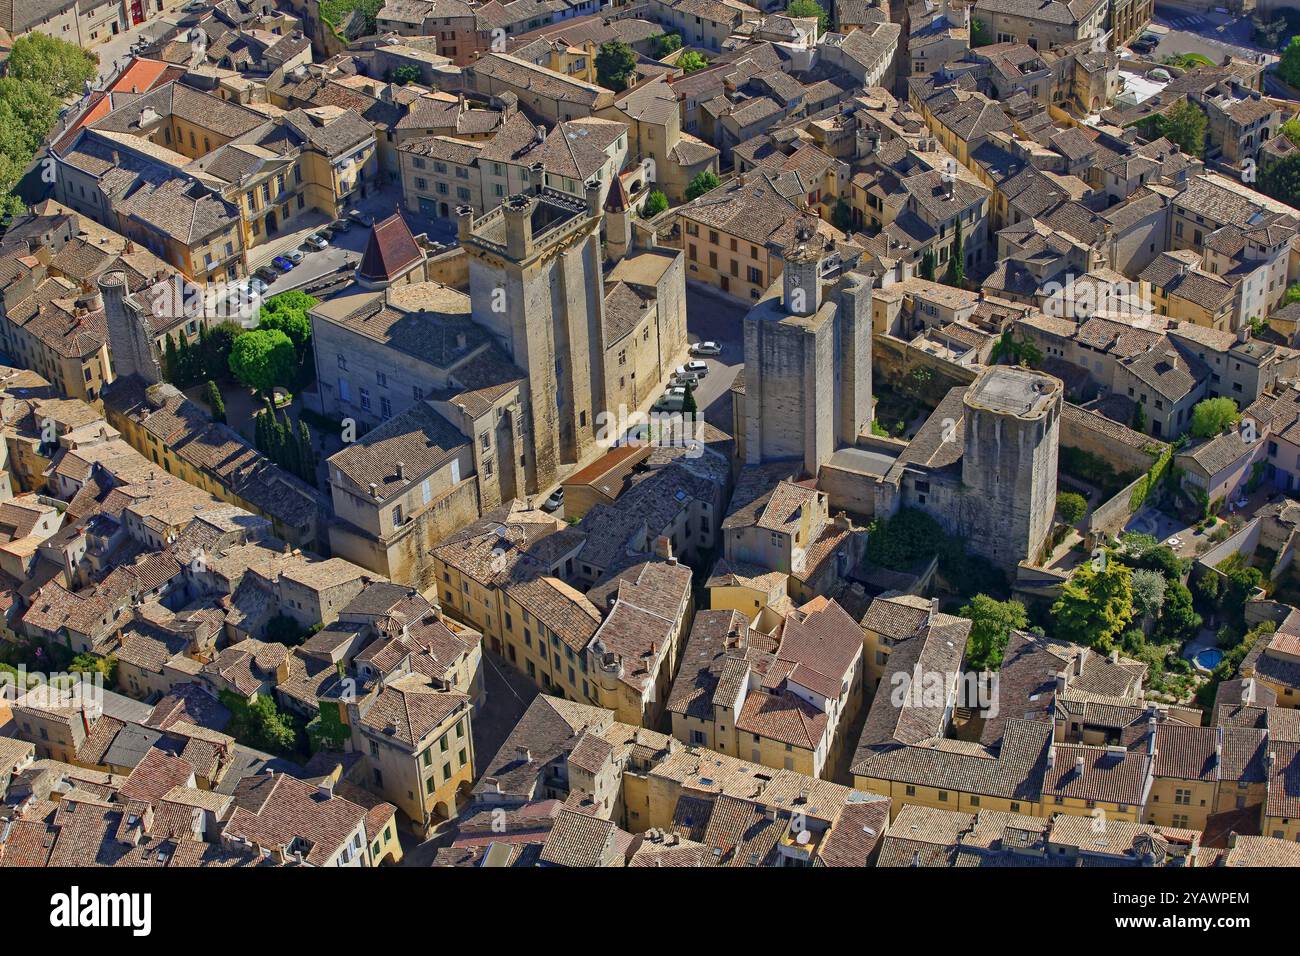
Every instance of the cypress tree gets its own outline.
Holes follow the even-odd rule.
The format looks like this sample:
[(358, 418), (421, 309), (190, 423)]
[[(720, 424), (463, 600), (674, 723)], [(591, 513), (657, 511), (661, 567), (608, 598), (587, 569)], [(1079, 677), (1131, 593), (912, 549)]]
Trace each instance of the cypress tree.
[(317, 458), (310, 429), (305, 420), (300, 419), (298, 424), (299, 428), (299, 443), (303, 465), (303, 477), (310, 485), (316, 486)]
[(177, 383), (179, 372), (179, 356), (176, 343), (173, 337), (170, 333), (166, 336), (164, 354), (164, 375), (167, 381), (173, 384)]

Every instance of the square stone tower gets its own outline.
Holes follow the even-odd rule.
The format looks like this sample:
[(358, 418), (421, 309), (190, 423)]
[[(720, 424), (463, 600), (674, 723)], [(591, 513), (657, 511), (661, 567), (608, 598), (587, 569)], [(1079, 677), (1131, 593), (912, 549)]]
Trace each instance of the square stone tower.
[(744, 320), (745, 359), (744, 440), (746, 463), (753, 465), (782, 460), (802, 460), (805, 470), (813, 476), (838, 448), (853, 444), (871, 420), (871, 292), (867, 278), (848, 273), (825, 296), (824, 264), (831, 252), (810, 221), (802, 220), (786, 250), (781, 285), (772, 287)]
[(533, 191), (507, 197), (500, 206), (475, 221), (470, 207), (458, 207), (460, 239), (469, 256), (470, 294), (473, 320), (490, 330), (528, 379), (530, 420), (524, 424), (525, 446), (522, 453), (527, 492), (533, 494), (559, 481), (561, 465), (581, 465), (601, 451), (596, 443), (596, 416), (607, 408), (603, 368), (604, 305), (599, 232), (601, 217), (599, 181), (588, 182), (585, 203), (542, 186), (542, 170), (533, 169)]
[(104, 308), (109, 352), (114, 378), (127, 378), (133, 375), (139, 376), (147, 385), (155, 385), (163, 380), (160, 362), (154, 348), (148, 317), (127, 298), (128, 288), (124, 272), (107, 272), (99, 278), (98, 285)]
[(964, 394), (965, 427), (961, 474), (966, 497), (976, 506), (965, 530), (969, 548), (1005, 568), (1012, 568), (1023, 560), (1036, 561), (1051, 529), (1055, 509), (1060, 419), (1063, 390), (1061, 381), (1042, 372), (997, 365), (984, 370)]

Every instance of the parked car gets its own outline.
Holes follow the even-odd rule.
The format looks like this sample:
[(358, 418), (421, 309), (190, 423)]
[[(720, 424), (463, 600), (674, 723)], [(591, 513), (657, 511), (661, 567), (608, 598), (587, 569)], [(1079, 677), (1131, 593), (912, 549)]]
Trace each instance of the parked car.
[(313, 233), (304, 240), (304, 245), (308, 246), (318, 251), (328, 248), (329, 243), (325, 236), (320, 233)]
[(550, 512), (557, 510), (563, 504), (564, 496), (564, 489), (561, 487), (555, 490), (546, 500), (543, 505), (543, 510)]
[(281, 256), (276, 256), (272, 261), (273, 265), (282, 272), (287, 272), (291, 270), (295, 267), (295, 263), (288, 258)]
[(253, 294), (260, 295), (266, 292), (270, 284), (258, 275), (254, 275), (248, 281), (248, 287)]
[(204, 0), (193, 0), (181, 7), (182, 12), (189, 13), (195, 13), (203, 11), (209, 7), (209, 3)]
[(255, 270), (254, 276), (267, 283), (273, 282), (280, 274), (279, 270), (275, 267), (268, 265)]
[(707, 364), (701, 361), (690, 361), (681, 366), (677, 367), (674, 371), (677, 375), (684, 375), (691, 373), (701, 378), (707, 375), (708, 369)]
[(300, 249), (294, 249), (284, 253), (284, 258), (286, 258), (295, 265), (299, 264), (305, 259), (305, 253)]
[(694, 356), (716, 356), (721, 354), (722, 350), (721, 346), (717, 342), (711, 341), (704, 341), (693, 344), (690, 348), (690, 354)]
[(360, 225), (368, 227), (373, 224), (373, 217), (369, 214), (353, 208), (346, 213), (346, 218)]
[(697, 374), (688, 372), (683, 373), (675, 372), (670, 377), (670, 386), (682, 386), (688, 384), (694, 386), (701, 380)]
[(330, 224), (329, 228), (332, 234), (346, 232), (352, 228), (352, 222), (345, 218), (339, 219)]

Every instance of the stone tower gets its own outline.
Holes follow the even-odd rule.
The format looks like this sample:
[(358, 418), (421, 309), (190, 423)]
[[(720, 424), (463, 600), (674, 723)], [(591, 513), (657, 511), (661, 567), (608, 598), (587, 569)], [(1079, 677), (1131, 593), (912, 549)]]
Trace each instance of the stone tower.
[(458, 207), (460, 238), (468, 256), (472, 318), (490, 331), (527, 377), (529, 413), (522, 429), (526, 446), (521, 453), (526, 492), (531, 495), (551, 486), (561, 477), (563, 465), (583, 465), (601, 452), (596, 440), (596, 416), (608, 409), (604, 379), (604, 305), (599, 232), (602, 215), (599, 182), (586, 183), (585, 202), (543, 187), (541, 169), (535, 168), (531, 192), (507, 197), (500, 206), (475, 221), (470, 207)]
[(1004, 568), (1012, 568), (1022, 560), (1036, 561), (1050, 532), (1055, 508), (1059, 429), (1063, 389), (1060, 380), (1037, 371), (995, 365), (983, 371), (967, 390), (963, 399), (965, 419), (961, 483), (970, 503), (964, 529), (969, 547)]
[(752, 465), (781, 460), (802, 460), (805, 470), (813, 476), (838, 448), (853, 444), (871, 419), (871, 284), (863, 277), (847, 273), (827, 292), (823, 275), (834, 252), (808, 221), (803, 221), (786, 250), (780, 291), (771, 288), (745, 318), (745, 390), (742, 421), (745, 462)]
[(105, 310), (109, 353), (114, 378), (126, 378), (132, 375), (138, 376), (148, 385), (159, 384), (163, 379), (160, 363), (154, 348), (148, 318), (136, 305), (127, 300), (128, 288), (124, 272), (116, 271), (102, 275), (98, 283)]
[(632, 223), (634, 213), (630, 197), (621, 179), (615, 176), (604, 205), (606, 240), (606, 256), (616, 263), (628, 254), (633, 242)]

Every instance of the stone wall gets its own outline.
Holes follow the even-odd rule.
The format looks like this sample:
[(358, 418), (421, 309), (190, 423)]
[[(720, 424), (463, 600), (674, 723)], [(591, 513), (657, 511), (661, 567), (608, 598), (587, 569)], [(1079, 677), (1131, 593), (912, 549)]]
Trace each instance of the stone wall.
[(1137, 432), (1123, 425), (1082, 409), (1070, 403), (1064, 403), (1060, 425), (1060, 445), (1097, 455), (1109, 464), (1119, 474), (1134, 471), (1146, 472), (1150, 469), (1165, 446), (1163, 442)]
[(983, 368), (958, 365), (914, 347), (897, 337), (877, 333), (873, 337), (872, 359), (874, 380), (890, 383), (897, 387), (915, 367), (927, 368), (934, 372), (933, 393), (940, 398), (951, 388), (969, 385)]

